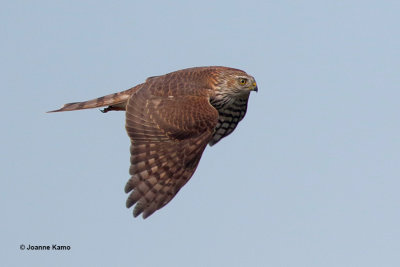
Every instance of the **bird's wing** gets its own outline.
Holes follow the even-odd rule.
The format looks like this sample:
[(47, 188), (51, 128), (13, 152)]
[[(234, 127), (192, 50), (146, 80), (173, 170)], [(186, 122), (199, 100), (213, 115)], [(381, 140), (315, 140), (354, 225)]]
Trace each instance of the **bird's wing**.
[[(151, 93), (161, 89), (143, 87), (129, 98), (126, 109), (126, 129), (131, 141), (131, 156), (130, 179), (125, 186), (125, 192), (130, 193), (126, 204), (128, 208), (136, 204), (133, 213), (135, 217), (142, 213), (144, 219), (168, 203), (177, 193), (180, 189), (192, 176), (198, 164), (205, 147), (212, 137), (216, 125), (218, 121), (218, 111), (209, 104), (209, 98), (205, 96), (181, 95), (175, 96), (163, 94), (155, 96)], [(171, 83), (168, 88), (175, 87)], [(180, 83), (174, 83), (177, 87)]]

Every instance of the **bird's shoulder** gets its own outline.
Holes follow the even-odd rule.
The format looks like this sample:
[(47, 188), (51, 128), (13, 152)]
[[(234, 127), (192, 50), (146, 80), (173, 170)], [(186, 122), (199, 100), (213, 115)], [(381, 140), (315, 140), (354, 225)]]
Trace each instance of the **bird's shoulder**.
[(143, 86), (149, 94), (168, 97), (173, 96), (193, 95), (200, 96), (210, 96), (213, 92), (218, 84), (221, 77), (224, 73), (235, 72), (244, 72), (240, 70), (232, 68), (220, 66), (209, 66), (207, 67), (196, 67), (184, 69), (168, 73), (164, 75), (154, 76), (147, 78)]

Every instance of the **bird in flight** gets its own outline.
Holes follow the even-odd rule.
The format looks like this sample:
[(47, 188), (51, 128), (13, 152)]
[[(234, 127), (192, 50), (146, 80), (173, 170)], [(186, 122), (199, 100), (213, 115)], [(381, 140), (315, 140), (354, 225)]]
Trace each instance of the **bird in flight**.
[(97, 98), (92, 100), (65, 104), (62, 108), (48, 112), (69, 111), (102, 107), (106, 107), (101, 112), (116, 111), (126, 111), (126, 131), (131, 141), (130, 152), (130, 167), (129, 172), (131, 176), (125, 187), (125, 192), (130, 193), (126, 202), (127, 208), (134, 207), (132, 216), (136, 217), (141, 214), (146, 218), (167, 204), (189, 180), (195, 171), (205, 148), (208, 144), (212, 146), (231, 133), (245, 116), (250, 92), (258, 90), (255, 79), (242, 70), (219, 66), (197, 67), (180, 70), (159, 76), (150, 77), (143, 83), (124, 91)]

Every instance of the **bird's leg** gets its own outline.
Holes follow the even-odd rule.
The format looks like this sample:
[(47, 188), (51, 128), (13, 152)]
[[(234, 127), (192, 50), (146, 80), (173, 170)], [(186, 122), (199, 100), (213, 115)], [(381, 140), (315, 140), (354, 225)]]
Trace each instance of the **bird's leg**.
[(101, 109), (99, 110), (103, 113), (106, 113), (111, 110), (113, 110), (109, 107), (111, 106), (108, 107), (103, 109)]
[(102, 113), (106, 113), (110, 111), (123, 111), (125, 110), (125, 106), (114, 105), (110, 105), (112, 106), (109, 106), (103, 109), (100, 109), (100, 110)]

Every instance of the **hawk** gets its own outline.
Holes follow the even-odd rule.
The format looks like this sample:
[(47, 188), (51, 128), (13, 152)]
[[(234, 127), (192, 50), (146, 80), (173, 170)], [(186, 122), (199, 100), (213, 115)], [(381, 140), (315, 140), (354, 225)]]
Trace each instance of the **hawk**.
[(189, 180), (195, 171), (204, 150), (208, 144), (212, 146), (231, 133), (245, 116), (250, 92), (258, 90), (255, 79), (242, 70), (219, 66), (197, 67), (180, 70), (163, 75), (147, 78), (145, 82), (127, 90), (83, 102), (68, 103), (61, 108), (50, 112), (56, 112), (78, 110), (108, 106), (101, 112), (121, 110), (126, 112), (126, 131), (131, 141), (130, 152), (130, 178), (125, 187), (125, 192), (130, 193), (126, 203), (127, 208), (134, 207), (132, 216), (136, 217), (141, 214), (146, 218), (167, 204)]

